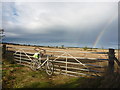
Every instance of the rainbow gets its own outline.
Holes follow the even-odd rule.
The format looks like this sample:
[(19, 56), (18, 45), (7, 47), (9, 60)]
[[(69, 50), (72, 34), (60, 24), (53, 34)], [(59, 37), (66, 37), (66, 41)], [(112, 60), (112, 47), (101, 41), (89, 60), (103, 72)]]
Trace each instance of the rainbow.
[(108, 27), (113, 21), (114, 20), (117, 18), (117, 14), (116, 14), (113, 16), (112, 17), (105, 26), (101, 31), (97, 37), (94, 43), (93, 44), (93, 48), (96, 48), (96, 46), (99, 42), (101, 38), (107, 29)]

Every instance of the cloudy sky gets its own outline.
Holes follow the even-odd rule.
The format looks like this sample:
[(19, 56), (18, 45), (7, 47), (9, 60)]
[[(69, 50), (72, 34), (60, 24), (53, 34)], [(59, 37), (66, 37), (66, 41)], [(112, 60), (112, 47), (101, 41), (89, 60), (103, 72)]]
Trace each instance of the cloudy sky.
[(116, 48), (117, 46), (118, 40), (118, 6), (117, 2), (2, 2), (2, 26), (5, 30), (6, 38), (2, 41), (8, 42), (21, 43), (30, 44), (47, 45), (57, 46), (55, 45), (61, 46), (59, 45), (71, 46), (75, 46), (82, 47), (86, 46), (93, 47), (107, 47), (107, 48), (111, 47)]

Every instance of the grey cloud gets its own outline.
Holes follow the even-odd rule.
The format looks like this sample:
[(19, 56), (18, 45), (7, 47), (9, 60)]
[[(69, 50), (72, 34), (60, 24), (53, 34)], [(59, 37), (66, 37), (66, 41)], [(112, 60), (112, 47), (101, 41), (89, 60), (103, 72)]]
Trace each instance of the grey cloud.
[[(6, 40), (10, 41), (10, 39), (12, 40), (14, 39), (18, 41), (22, 40), (25, 41), (25, 40), (32, 41), (37, 40), (41, 42), (64, 42), (80, 44), (81, 43), (89, 43), (93, 44), (97, 37), (101, 31), (105, 26), (106, 23), (116, 14), (117, 14), (117, 4), (115, 3), (81, 3), (83, 2), (77, 3), (64, 3), (44, 3), (40, 2), (42, 3), (4, 3), (3, 14), (3, 26), (6, 32)], [(108, 38), (110, 34), (114, 32), (113, 28), (114, 29), (117, 30), (116, 22), (114, 25), (114, 23), (109, 25), (112, 27), (110, 28), (109, 29), (110, 32), (105, 31), (108, 32), (104, 35), (104, 43), (107, 39), (107, 41), (111, 41)], [(116, 39), (116, 35), (115, 38), (113, 35), (114, 39), (110, 37), (112, 41)], [(13, 12), (13, 8), (15, 9), (14, 14)], [(15, 15), (15, 13), (17, 14), (19, 15)], [(12, 4), (12, 9), (11, 7)]]

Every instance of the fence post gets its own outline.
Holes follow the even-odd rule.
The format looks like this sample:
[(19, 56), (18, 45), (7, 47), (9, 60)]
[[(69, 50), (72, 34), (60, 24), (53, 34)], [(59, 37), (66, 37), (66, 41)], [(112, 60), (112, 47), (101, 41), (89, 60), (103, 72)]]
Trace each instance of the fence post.
[(115, 54), (114, 49), (109, 49), (109, 51), (108, 56), (109, 54), (108, 58), (109, 56), (108, 65), (108, 73), (112, 73), (110, 74), (114, 73), (114, 64)]
[(7, 45), (3, 44), (2, 49), (2, 53), (3, 57), (5, 57), (6, 51), (6, 46)]
[(20, 65), (21, 63), (21, 50), (20, 52)]
[(67, 74), (67, 52), (66, 54), (66, 76)]

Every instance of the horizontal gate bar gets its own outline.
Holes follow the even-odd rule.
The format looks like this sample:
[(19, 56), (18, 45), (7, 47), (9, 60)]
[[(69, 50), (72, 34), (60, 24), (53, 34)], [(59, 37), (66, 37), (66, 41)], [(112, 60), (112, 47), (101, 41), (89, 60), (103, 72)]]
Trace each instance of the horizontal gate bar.
[[(70, 62), (60, 61), (54, 61), (50, 60), (50, 61), (60, 63), (64, 63), (77, 65), (81, 65), (82, 64)], [(104, 68), (103, 66), (94, 65), (90, 64), (84, 64), (84, 65), (97, 67)]]
[[(87, 60), (85, 59), (90, 60), (109, 60), (107, 59), (101, 59), (95, 58), (91, 58), (79, 57), (74, 57), (75, 58), (78, 59), (83, 59)], [(54, 57), (57, 57), (66, 58), (66, 56), (60, 56), (54, 55)], [(74, 58), (70, 57), (67, 56), (67, 58)]]
[[(22, 56), (21, 60), (22, 58), (21, 62), (23, 60), (27, 60), (28, 62), (32, 61), (28, 58), (23, 58)], [(15, 59), (19, 59), (20, 61), (20, 57), (14, 57)]]
[[(67, 71), (67, 73), (75, 74), (80, 75), (90, 76), (94, 76), (96, 75), (92, 75), (83, 73), (70, 71)], [(63, 72), (66, 73), (66, 70), (62, 70), (62, 74)], [(57, 69), (56, 69), (56, 70), (60, 71)]]
[[(83, 71), (92, 72), (103, 73), (103, 71), (92, 70), (86, 69), (77, 68), (71, 67), (66, 67), (69, 69), (74, 69)], [(60, 66), (60, 68), (67, 68), (64, 66)], [(53, 65), (56, 66), (58, 65)]]
[[(110, 60), (108, 59), (101, 59), (95, 58), (91, 58), (79, 57), (74, 57), (74, 58), (78, 59), (91, 60)], [(65, 57), (67, 56), (59, 56), (55, 55), (52, 57), (56, 57), (67, 58)], [(15, 56), (19, 56), (20, 54), (14, 54)], [(29, 55), (29, 57), (34, 57), (31, 55)], [(20, 55), (23, 56), (27, 56), (22, 54)], [(73, 58), (71, 57), (67, 57), (68, 58)]]
[(15, 61), (18, 61), (22, 63), (22, 62), (26, 63), (31, 64), (31, 62), (20, 60), (15, 59)]

